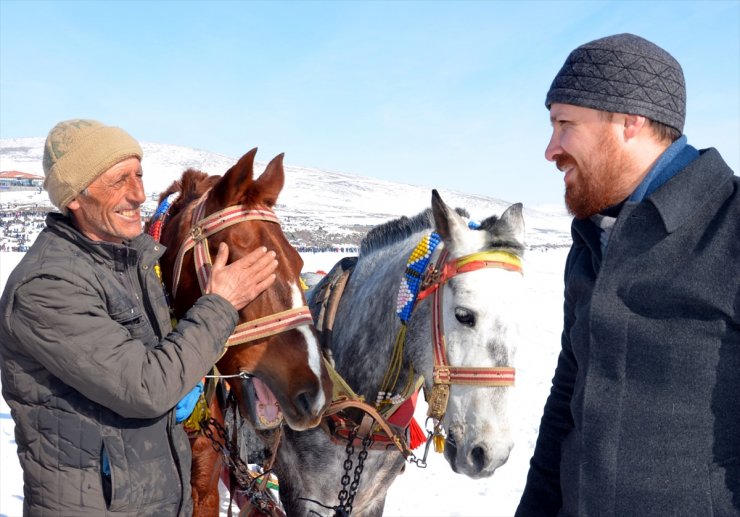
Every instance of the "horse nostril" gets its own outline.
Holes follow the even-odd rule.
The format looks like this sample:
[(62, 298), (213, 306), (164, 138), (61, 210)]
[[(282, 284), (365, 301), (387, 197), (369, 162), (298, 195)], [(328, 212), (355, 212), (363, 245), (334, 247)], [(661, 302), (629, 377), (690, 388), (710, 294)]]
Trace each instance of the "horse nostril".
[(482, 471), (488, 463), (488, 461), (486, 453), (486, 449), (480, 446), (475, 446), (470, 453), (471, 460), (477, 471)]
[(303, 414), (312, 414), (312, 403), (313, 397), (309, 391), (305, 391), (298, 394), (294, 399), (294, 403), (299, 412)]

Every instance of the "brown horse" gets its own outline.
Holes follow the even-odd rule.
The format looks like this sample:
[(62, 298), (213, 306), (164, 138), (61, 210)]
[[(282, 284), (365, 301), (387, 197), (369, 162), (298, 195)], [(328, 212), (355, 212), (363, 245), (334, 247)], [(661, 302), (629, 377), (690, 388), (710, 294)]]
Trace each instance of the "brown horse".
[[(261, 245), (276, 252), (279, 263), (274, 284), (240, 312), (240, 324), (227, 344), (227, 350), (215, 366), (222, 376), (241, 376), (240, 382), (231, 383), (242, 414), (257, 430), (278, 426), (282, 416), (290, 429), (303, 430), (319, 425), (322, 413), (331, 400), (332, 389), (298, 278), (304, 263), (297, 251), (289, 244), (272, 210), (284, 185), (283, 155), (276, 156), (257, 179), (252, 176), (256, 148), (246, 153), (222, 178), (189, 169), (160, 196), (160, 202), (179, 191), (179, 196), (169, 209), (169, 217), (162, 227), (160, 240), (168, 249), (160, 261), (164, 285), (168, 289), (175, 316), (180, 319), (201, 295), (211, 257), (222, 241), (229, 245), (229, 261), (236, 260)], [(219, 510), (218, 479), (223, 467), (223, 459), (203, 433), (191, 439), (193, 456), (192, 483), (195, 515), (217, 515)], [(215, 396), (210, 404), (211, 416), (223, 424), (223, 414)]]

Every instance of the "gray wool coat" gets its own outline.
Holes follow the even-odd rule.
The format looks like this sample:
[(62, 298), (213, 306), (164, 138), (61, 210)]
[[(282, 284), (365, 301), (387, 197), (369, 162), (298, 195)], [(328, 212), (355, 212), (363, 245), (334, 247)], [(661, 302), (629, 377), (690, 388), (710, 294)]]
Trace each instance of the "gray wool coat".
[[(58, 214), (48, 214), (47, 225), (8, 280), (0, 304), (0, 344), (2, 391), (14, 419), (18, 453), (24, 476), (24, 514), (34, 516), (170, 516), (191, 514), (189, 443), (181, 425), (175, 424), (174, 406), (213, 365), (237, 322), (238, 314), (226, 300), (216, 295), (202, 296), (172, 332), (166, 298), (153, 267), (165, 249), (145, 234), (124, 245), (90, 241), (70, 225), (70, 220)], [(110, 459), (110, 479), (101, 473), (101, 458), (105, 452)]]
[(573, 243), (565, 268), (564, 329), (562, 347), (517, 516), (641, 516), (731, 517), (740, 515), (740, 183), (715, 149), (709, 149), (641, 203), (625, 203), (611, 234), (604, 257), (601, 253), (598, 228), (589, 220), (572, 222)]

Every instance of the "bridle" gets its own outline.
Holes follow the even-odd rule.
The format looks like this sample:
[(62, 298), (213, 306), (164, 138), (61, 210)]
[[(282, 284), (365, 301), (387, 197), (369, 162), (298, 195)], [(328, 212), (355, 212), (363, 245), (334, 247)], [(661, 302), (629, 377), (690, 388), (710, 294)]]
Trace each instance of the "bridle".
[[(390, 442), (410, 461), (425, 467), (428, 448), (434, 438), (436, 452), (441, 452), (444, 442), (442, 422), (449, 400), (450, 386), (454, 384), (484, 387), (508, 387), (514, 385), (515, 369), (509, 366), (490, 367), (454, 366), (449, 364), (442, 317), (442, 294), (444, 284), (457, 275), (485, 268), (496, 268), (523, 274), (522, 261), (517, 255), (503, 250), (487, 250), (448, 260), (447, 250), (441, 250), (436, 264), (430, 260), (442, 237), (433, 232), (423, 238), (411, 254), (407, 263), (404, 280), (399, 287), (397, 310), (401, 325), (391, 356), (391, 360), (374, 405), (366, 402), (353, 391), (328, 362), (327, 368), (334, 382), (335, 398), (325, 416), (330, 415), (359, 439), (368, 435), (369, 422), (374, 421), (387, 435)], [(400, 391), (396, 385), (400, 374), (407, 324), (418, 301), (432, 296), (431, 322), (434, 363), (431, 394), (427, 397), (429, 418), (433, 419), (434, 431), (429, 430), (423, 459), (416, 458), (411, 449), (398, 433), (389, 429), (386, 409), (415, 403), (416, 382), (409, 383)], [(320, 312), (316, 326), (322, 340), (331, 335), (334, 318), (343, 291), (354, 264), (353, 262), (346, 271), (343, 265), (335, 278), (336, 265), (330, 274), (328, 289), (324, 289), (319, 296)], [(360, 424), (342, 421), (334, 415), (346, 407), (361, 409), (365, 413)], [(407, 430), (414, 425), (412, 420), (396, 425)], [(409, 372), (410, 379), (415, 376), (412, 367)], [(387, 442), (378, 444), (381, 449), (386, 447)]]
[(448, 362), (442, 313), (442, 303), (443, 285), (452, 278), (460, 274), (474, 271), (485, 268), (496, 268), (523, 274), (521, 259), (515, 254), (500, 250), (491, 250), (478, 252), (447, 261), (448, 252), (443, 249), (435, 266), (430, 265), (426, 272), (416, 302), (432, 295), (432, 337), (434, 352), (433, 381), (432, 391), (428, 401), (429, 407), (428, 416), (440, 422), (445, 414), (449, 398), (450, 386), (454, 384), (489, 387), (493, 386), (504, 387), (513, 386), (515, 382), (515, 368), (509, 366), (493, 367), (451, 366)]
[[(210, 190), (203, 194), (193, 210), (191, 230), (178, 251), (174, 268), (172, 295), (174, 299), (178, 288), (184, 257), (188, 251), (193, 250), (193, 259), (201, 293), (205, 293), (209, 281), (212, 262), (208, 242), (209, 237), (233, 225), (248, 221), (263, 221), (279, 225), (279, 220), (270, 208), (249, 208), (244, 204), (234, 205), (204, 217), (207, 198)], [(282, 311), (254, 320), (239, 324), (226, 342), (225, 347), (245, 344), (306, 325), (314, 323), (307, 305)]]

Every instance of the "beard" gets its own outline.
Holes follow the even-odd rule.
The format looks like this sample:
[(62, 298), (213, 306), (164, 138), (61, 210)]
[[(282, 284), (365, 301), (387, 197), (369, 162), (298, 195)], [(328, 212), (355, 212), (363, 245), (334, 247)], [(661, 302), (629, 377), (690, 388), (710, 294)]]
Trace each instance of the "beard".
[(585, 219), (599, 212), (624, 200), (629, 194), (625, 179), (628, 175), (630, 161), (627, 155), (619, 146), (614, 135), (605, 128), (598, 138), (594, 153), (585, 157), (578, 162), (570, 155), (564, 152), (559, 155), (556, 161), (557, 168), (561, 170), (575, 166), (573, 181), (566, 185), (565, 201), (568, 211), (577, 219)]

